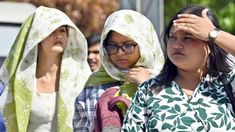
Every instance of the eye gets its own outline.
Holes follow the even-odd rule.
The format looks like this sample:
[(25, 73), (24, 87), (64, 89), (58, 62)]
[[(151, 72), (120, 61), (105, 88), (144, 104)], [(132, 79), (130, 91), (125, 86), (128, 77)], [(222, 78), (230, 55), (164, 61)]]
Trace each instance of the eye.
[(59, 31), (62, 33), (67, 32), (65, 28), (61, 28)]
[(128, 49), (132, 48), (134, 45), (132, 44), (125, 44), (124, 43), (123, 48)]
[(112, 54), (116, 53), (118, 48), (117, 47), (116, 45), (109, 44), (104, 47), (106, 51), (110, 54)]
[(115, 45), (109, 44), (105, 47), (107, 47), (107, 49), (114, 49), (118, 46)]
[(176, 40), (177, 38), (177, 37), (173, 35), (169, 35), (169, 41), (171, 42)]
[(96, 54), (99, 54), (99, 51), (95, 51), (92, 53)]
[(191, 41), (195, 38), (192, 36), (185, 36), (184, 39), (186, 41)]

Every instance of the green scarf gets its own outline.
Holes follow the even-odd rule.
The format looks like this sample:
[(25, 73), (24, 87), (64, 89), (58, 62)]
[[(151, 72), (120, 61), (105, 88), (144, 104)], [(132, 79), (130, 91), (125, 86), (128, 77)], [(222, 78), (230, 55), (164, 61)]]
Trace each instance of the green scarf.
[[(7, 131), (12, 132), (17, 132), (18, 128), (17, 120), (19, 121), (23, 121), (24, 116), (29, 117), (29, 111), (21, 111), (19, 107), (24, 106), (22, 107), (27, 107), (27, 103), (26, 105), (23, 100), (31, 100), (32, 98), (29, 93), (31, 92), (27, 90), (28, 89), (23, 87), (15, 89), (13, 88), (16, 86), (24, 86), (24, 84), (19, 83), (19, 81), (15, 79), (16, 70), (22, 57), (25, 46), (26, 45), (24, 45), (27, 39), (28, 33), (29, 35), (29, 30), (31, 26), (33, 20), (33, 16), (30, 16), (22, 26), (20, 33), (17, 37), (15, 43), (12, 48), (11, 51), (8, 56), (4, 62), (4, 67), (6, 67), (9, 72), (9, 85), (11, 93), (15, 93), (16, 96), (14, 96), (13, 102), (10, 103), (6, 105), (3, 114), (6, 119), (5, 120)], [(16, 115), (24, 115), (22, 116), (17, 116), (11, 117), (8, 115), (14, 115), (16, 112)], [(28, 122), (22, 122), (22, 126), (26, 126)], [(28, 129), (24, 127), (23, 127), (21, 131), (25, 131)], [(23, 96), (23, 99), (19, 98)], [(25, 119), (28, 120), (28, 119), (29, 118)]]
[[(110, 76), (108, 74), (103, 67), (102, 65), (99, 70), (90, 76), (85, 86), (85, 88), (92, 88), (93, 86), (97, 86), (103, 84), (118, 82), (121, 82), (115, 79), (114, 79)], [(136, 83), (124, 82), (122, 80), (123, 84), (120, 87), (118, 91), (115, 95), (116, 96), (122, 96), (126, 98), (131, 101), (136, 92), (138, 85)], [(118, 108), (121, 109), (122, 113), (124, 114), (126, 112), (127, 108), (124, 104), (120, 103), (117, 103)], [(125, 76), (124, 74), (123, 76)]]

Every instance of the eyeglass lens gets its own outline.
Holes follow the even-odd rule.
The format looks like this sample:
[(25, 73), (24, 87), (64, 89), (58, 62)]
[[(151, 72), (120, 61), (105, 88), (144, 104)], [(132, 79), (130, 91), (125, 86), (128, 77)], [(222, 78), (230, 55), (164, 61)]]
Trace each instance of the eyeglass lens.
[(105, 48), (109, 55), (110, 54), (116, 54), (117, 53), (119, 49), (123, 49), (121, 50), (126, 54), (132, 54), (134, 52), (135, 48), (135, 46), (138, 44), (134, 43), (124, 43), (120, 46), (119, 46), (112, 42), (108, 42), (108, 43)]

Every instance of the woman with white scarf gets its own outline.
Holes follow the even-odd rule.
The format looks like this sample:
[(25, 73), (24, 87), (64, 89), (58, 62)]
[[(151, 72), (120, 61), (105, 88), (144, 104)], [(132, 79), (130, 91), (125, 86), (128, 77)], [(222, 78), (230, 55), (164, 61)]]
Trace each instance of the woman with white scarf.
[(74, 102), (76, 97), (82, 90), (84, 84), (91, 72), (87, 60), (87, 46), (86, 39), (80, 31), (64, 13), (56, 9), (44, 7), (39, 7), (24, 23), (19, 33), (11, 50), (2, 67), (0, 76), (6, 86), (6, 87), (0, 101), (3, 105), (3, 115), (6, 127), (8, 132), (31, 132), (29, 131), (44, 132), (73, 132), (72, 119), (74, 111)]
[[(141, 84), (144, 81), (158, 74), (161, 69), (163, 65), (164, 61), (163, 53), (157, 35), (153, 26), (150, 20), (143, 15), (135, 11), (131, 10), (120, 10), (111, 14), (107, 19), (104, 26), (101, 37), (101, 46), (100, 50), (102, 63), (102, 67), (96, 72), (91, 75), (88, 80), (83, 91), (81, 93), (76, 99), (74, 121), (74, 130), (79, 132), (81, 131), (86, 132), (93, 131), (94, 119), (96, 115), (95, 105), (103, 93), (108, 90), (112, 87), (119, 89), (115, 96), (121, 96), (128, 99), (130, 102), (137, 89), (137, 86)], [(120, 106), (122, 110), (122, 114), (125, 114), (125, 107)]]

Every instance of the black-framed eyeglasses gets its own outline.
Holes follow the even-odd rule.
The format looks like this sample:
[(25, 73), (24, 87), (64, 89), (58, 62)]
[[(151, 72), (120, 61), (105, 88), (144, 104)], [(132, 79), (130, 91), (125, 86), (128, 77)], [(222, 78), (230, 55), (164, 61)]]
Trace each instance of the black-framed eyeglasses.
[(113, 42), (108, 42), (106, 46), (104, 47), (107, 53), (111, 55), (113, 55), (117, 53), (120, 48), (125, 54), (130, 54), (134, 53), (135, 49), (135, 48), (137, 45), (138, 44), (134, 42), (130, 43), (122, 43), (122, 45), (120, 45), (120, 46)]

